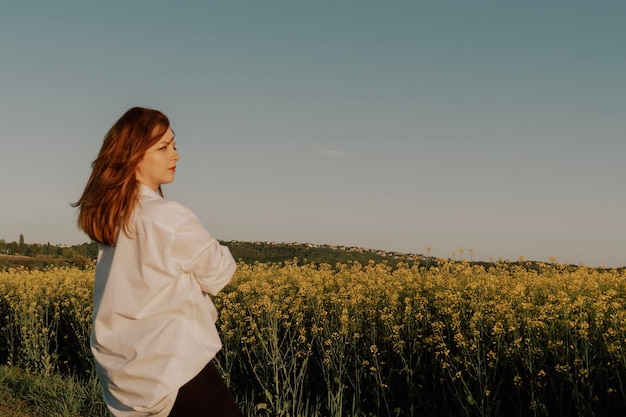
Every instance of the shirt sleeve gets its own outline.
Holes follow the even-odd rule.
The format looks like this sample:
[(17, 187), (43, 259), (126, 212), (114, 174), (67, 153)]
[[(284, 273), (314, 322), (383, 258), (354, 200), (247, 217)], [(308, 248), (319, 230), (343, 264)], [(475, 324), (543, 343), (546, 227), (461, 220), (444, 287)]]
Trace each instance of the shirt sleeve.
[(189, 273), (197, 280), (203, 292), (215, 295), (229, 283), (236, 268), (236, 263), (228, 248), (220, 244), (216, 239), (212, 237), (193, 213), (189, 213), (177, 229), (174, 235), (170, 253), (176, 269), (183, 273)]

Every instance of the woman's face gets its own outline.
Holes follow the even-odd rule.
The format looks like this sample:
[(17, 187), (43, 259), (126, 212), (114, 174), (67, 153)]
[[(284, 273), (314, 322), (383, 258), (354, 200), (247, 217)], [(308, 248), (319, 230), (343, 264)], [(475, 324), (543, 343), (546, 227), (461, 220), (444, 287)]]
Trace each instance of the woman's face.
[(160, 185), (170, 183), (174, 180), (177, 161), (181, 158), (176, 149), (173, 132), (169, 127), (166, 132), (144, 155), (136, 170), (136, 177), (138, 181), (156, 191)]

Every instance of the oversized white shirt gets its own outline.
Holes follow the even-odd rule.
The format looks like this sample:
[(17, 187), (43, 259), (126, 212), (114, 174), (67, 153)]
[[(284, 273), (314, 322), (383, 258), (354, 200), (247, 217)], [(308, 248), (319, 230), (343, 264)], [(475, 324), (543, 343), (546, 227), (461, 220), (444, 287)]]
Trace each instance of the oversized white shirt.
[(223, 246), (207, 232), (197, 217), (188, 209), (175, 202), (166, 200), (150, 188), (142, 185), (139, 202), (133, 216), (130, 238), (122, 230), (115, 247), (101, 245), (96, 270), (91, 346), (105, 401), (109, 409), (116, 417), (167, 416), (171, 410), (180, 387), (199, 373), (221, 348), (221, 342), (215, 325), (217, 312), (209, 296), (218, 293), (230, 280), (237, 266), (227, 247)]

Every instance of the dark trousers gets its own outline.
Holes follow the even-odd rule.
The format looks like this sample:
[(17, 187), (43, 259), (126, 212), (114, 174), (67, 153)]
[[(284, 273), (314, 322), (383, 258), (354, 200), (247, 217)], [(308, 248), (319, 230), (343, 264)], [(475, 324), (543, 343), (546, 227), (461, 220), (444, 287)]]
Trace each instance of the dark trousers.
[(233, 399), (229, 390), (219, 373), (211, 360), (202, 371), (191, 380), (180, 388), (178, 395), (169, 416), (170, 417), (243, 417), (243, 414)]

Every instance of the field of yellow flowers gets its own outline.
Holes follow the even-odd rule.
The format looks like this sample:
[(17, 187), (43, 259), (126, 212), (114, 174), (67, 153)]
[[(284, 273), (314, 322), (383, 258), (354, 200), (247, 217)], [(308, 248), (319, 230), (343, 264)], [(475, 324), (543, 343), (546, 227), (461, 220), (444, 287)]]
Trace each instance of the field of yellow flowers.
[[(325, 265), (271, 264), (240, 264), (232, 284), (214, 299), (220, 313), (219, 325), (224, 345), (216, 361), (248, 416), (492, 416), (591, 416), (626, 415), (626, 271), (615, 269), (599, 269), (552, 264), (496, 263), (486, 265), (440, 260), (429, 265), (390, 267), (382, 263)], [(94, 372), (88, 345), (94, 270), (62, 268), (45, 270), (11, 270), (0, 272), (0, 361), (34, 373), (88, 375)]]

